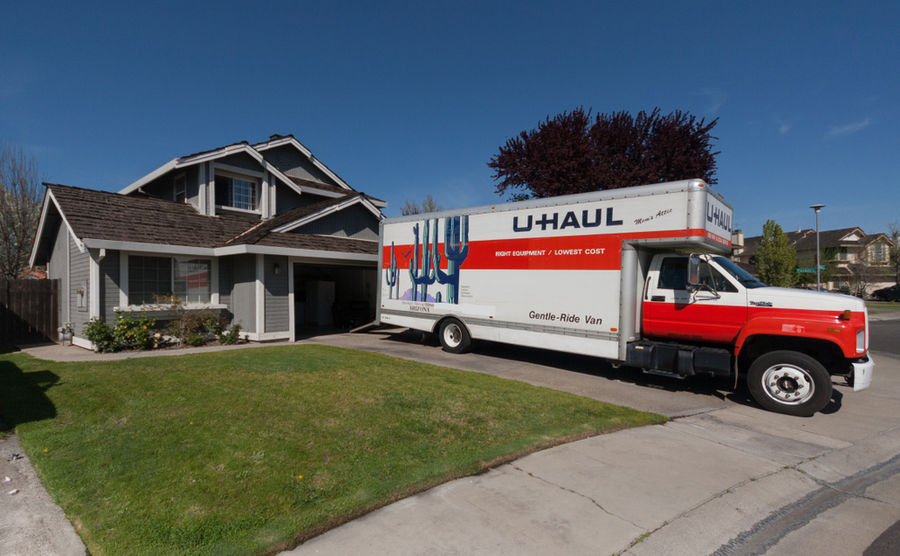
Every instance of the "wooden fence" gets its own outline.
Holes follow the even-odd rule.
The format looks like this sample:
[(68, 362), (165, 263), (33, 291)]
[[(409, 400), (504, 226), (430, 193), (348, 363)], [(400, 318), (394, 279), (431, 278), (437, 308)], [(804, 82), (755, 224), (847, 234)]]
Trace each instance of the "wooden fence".
[(59, 280), (10, 280), (0, 275), (0, 346), (8, 346), (52, 340), (57, 341)]

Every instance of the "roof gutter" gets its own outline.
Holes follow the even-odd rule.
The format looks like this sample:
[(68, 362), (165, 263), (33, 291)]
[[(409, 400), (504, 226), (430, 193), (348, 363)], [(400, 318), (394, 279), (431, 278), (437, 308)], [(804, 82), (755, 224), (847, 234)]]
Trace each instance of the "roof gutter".
[(275, 255), (334, 260), (348, 260), (362, 262), (375, 262), (379, 260), (378, 254), (371, 254), (351, 253), (336, 251), (326, 251), (245, 244), (224, 247), (210, 248), (119, 241), (84, 238), (84, 245), (90, 248), (173, 255), (183, 255), (213, 257), (219, 257), (244, 254), (254, 254)]
[(120, 194), (127, 195), (137, 190), (141, 187), (149, 183), (176, 168), (177, 166), (178, 159), (173, 159), (164, 165), (129, 185), (118, 192)]

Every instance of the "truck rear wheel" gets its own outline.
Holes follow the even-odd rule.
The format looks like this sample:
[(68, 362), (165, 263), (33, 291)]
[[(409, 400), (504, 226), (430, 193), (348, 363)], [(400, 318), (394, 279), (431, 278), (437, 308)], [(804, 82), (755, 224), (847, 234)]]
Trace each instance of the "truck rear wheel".
[(464, 325), (455, 319), (447, 319), (441, 324), (439, 336), (443, 350), (452, 353), (464, 353), (470, 350), (472, 345), (472, 341), (467, 330)]
[(824, 367), (812, 357), (798, 352), (783, 350), (765, 354), (756, 359), (750, 366), (747, 380), (749, 389), (754, 399), (766, 409), (774, 412), (797, 416), (810, 416), (824, 408), (831, 399), (833, 389), (830, 376)]

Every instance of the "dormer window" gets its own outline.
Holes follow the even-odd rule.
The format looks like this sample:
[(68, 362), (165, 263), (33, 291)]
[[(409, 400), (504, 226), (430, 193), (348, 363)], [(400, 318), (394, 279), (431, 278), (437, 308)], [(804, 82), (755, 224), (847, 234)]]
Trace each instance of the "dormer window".
[(186, 203), (186, 174), (180, 174), (174, 178), (173, 196), (173, 200), (178, 203)]
[(227, 174), (216, 172), (215, 179), (215, 200), (217, 208), (230, 208), (244, 211), (259, 212), (260, 184), (258, 180), (252, 177)]

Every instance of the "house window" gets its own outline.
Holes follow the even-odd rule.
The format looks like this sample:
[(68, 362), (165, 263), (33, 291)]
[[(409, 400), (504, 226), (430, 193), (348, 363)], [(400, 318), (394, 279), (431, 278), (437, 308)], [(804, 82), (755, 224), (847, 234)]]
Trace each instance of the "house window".
[(159, 297), (174, 294), (187, 304), (202, 304), (211, 302), (211, 261), (207, 259), (185, 259), (165, 257), (155, 257), (128, 255), (128, 304), (134, 306), (159, 304)]
[(182, 203), (186, 202), (186, 176), (182, 174), (174, 178), (174, 198), (173, 200), (178, 203)]
[(187, 260), (176, 260), (174, 278), (174, 293), (187, 303), (209, 303), (211, 298), (210, 277), (210, 260), (189, 259)]
[(250, 211), (259, 211), (259, 182), (253, 179), (228, 175), (221, 175), (217, 173), (215, 177), (215, 199), (217, 207), (232, 208)]
[(889, 250), (886, 243), (879, 241), (870, 247), (871, 251), (870, 260), (875, 264), (883, 264), (889, 262)]
[(168, 295), (172, 290), (172, 259), (165, 257), (128, 256), (128, 305), (138, 305), (153, 304), (157, 302), (157, 296)]

